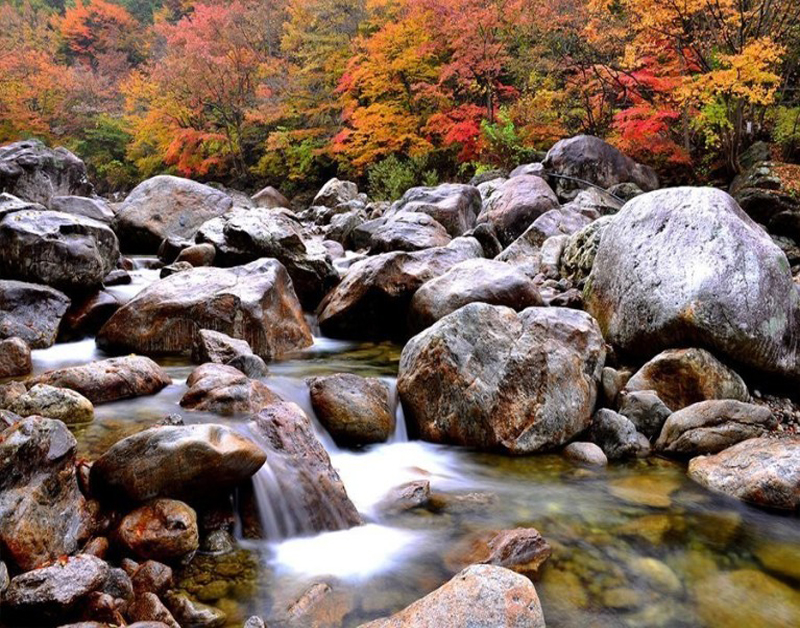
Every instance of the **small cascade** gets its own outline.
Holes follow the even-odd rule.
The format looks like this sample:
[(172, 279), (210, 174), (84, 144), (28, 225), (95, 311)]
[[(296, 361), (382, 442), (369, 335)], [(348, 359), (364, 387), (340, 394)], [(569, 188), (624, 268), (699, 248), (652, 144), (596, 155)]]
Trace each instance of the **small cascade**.
[(397, 379), (387, 377), (382, 379), (389, 388), (389, 399), (390, 407), (394, 407), (394, 412), (396, 421), (395, 430), (387, 443), (393, 444), (409, 442), (408, 435), (407, 426), (403, 409), (399, 396), (397, 388)]

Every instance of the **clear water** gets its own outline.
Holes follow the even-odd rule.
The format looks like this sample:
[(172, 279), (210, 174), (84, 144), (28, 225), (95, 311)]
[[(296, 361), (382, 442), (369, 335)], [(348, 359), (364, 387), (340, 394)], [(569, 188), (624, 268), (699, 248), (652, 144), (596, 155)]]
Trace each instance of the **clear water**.
[[(599, 472), (578, 468), (556, 455), (513, 458), (408, 440), (401, 411), (398, 407), (399, 427), (391, 442), (359, 451), (340, 451), (317, 423), (315, 428), (366, 524), (350, 530), (290, 538), (281, 542), (242, 541), (236, 552), (217, 556), (199, 554), (181, 574), (181, 586), (201, 600), (226, 610), (230, 626), (240, 626), (249, 614), (280, 620), (301, 594), (322, 581), (330, 586), (305, 625), (352, 625), (397, 611), (442, 584), (469, 562), (468, 541), (482, 532), (520, 526), (537, 528), (553, 546), (553, 554), (536, 581), (549, 627), (709, 627), (736, 625), (743, 628), (789, 625), (790, 618), (800, 616), (800, 519), (771, 513), (710, 493), (686, 479), (685, 465), (656, 458), (617, 464)], [(285, 399), (296, 402), (312, 416), (305, 377), (344, 372), (384, 378), (393, 388), (401, 347), (388, 344), (352, 343), (317, 338), (313, 347), (281, 363), (271, 364), (266, 383)], [(246, 417), (224, 419), (214, 415), (182, 411), (178, 404), (192, 366), (181, 360), (162, 361), (175, 382), (155, 396), (97, 406), (95, 423), (76, 430), (82, 455), (94, 457), (122, 437), (151, 425), (167, 414), (179, 412), (187, 422), (246, 422)], [(378, 506), (391, 488), (418, 478), (431, 482), (431, 506), (400, 514), (387, 514)], [(90, 339), (33, 352), (35, 372), (104, 358)], [(153, 279), (151, 271), (134, 271), (139, 288)], [(740, 574), (757, 576), (737, 587)], [(276, 503), (276, 517), (288, 505)]]

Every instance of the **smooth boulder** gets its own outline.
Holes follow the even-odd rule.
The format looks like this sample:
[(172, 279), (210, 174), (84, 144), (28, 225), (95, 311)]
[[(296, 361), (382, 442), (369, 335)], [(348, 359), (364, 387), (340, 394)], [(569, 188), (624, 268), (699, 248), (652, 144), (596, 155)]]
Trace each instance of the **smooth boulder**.
[(372, 254), (377, 254), (394, 251), (413, 251), (442, 246), (446, 246), (451, 240), (450, 236), (442, 225), (429, 215), (421, 212), (402, 212), (384, 221), (372, 232), (368, 251)]
[(70, 299), (63, 293), (50, 287), (12, 280), (0, 280), (0, 338), (19, 337), (28, 344), (31, 349), (38, 349), (50, 347), (55, 343), (60, 323), (70, 304)]
[(91, 402), (78, 392), (65, 388), (59, 388), (44, 384), (36, 384), (25, 393), (15, 398), (6, 409), (22, 417), (33, 416), (39, 416), (62, 421), (67, 425), (78, 425), (90, 422), (94, 419), (94, 408)]
[(473, 186), (461, 184), (448, 183), (433, 187), (412, 187), (404, 193), (400, 200), (393, 204), (390, 210), (392, 214), (403, 212), (417, 212), (427, 214), (443, 226), (449, 235), (454, 238), (465, 234), (465, 232), (474, 227), (482, 206), (482, 201), (479, 191)]
[(222, 364), (206, 363), (194, 370), (186, 381), (189, 388), (180, 400), (181, 407), (191, 410), (209, 412), (224, 415), (247, 414), (256, 413), (269, 404), (279, 401), (279, 397), (260, 381), (251, 379), (234, 367)]
[(108, 224), (113, 220), (115, 214), (106, 202), (102, 199), (98, 197), (68, 196), (54, 196), (50, 202), (50, 209), (60, 212), (80, 216)]
[(226, 269), (205, 267), (193, 269), (170, 276), (147, 287), (114, 314), (98, 333), (97, 345), (107, 351), (153, 354), (189, 354), (200, 329), (212, 329), (247, 341), (255, 353), (266, 360), (278, 359), (289, 352), (309, 346), (312, 342), (311, 333), (285, 267), (275, 260), (261, 259), (246, 265)]
[(4, 340), (0, 340), (0, 379), (25, 375), (31, 372), (32, 368), (31, 353), (30, 349), (26, 343), (21, 339), (17, 337), (12, 337)]
[(530, 175), (523, 175), (510, 178), (497, 188), (486, 202), (477, 220), (478, 223), (488, 222), (493, 225), (501, 244), (507, 246), (526, 231), (534, 221), (547, 212), (559, 207), (558, 198), (545, 180), (538, 176)]
[(168, 562), (182, 559), (194, 553), (199, 548), (199, 536), (196, 511), (181, 501), (170, 499), (156, 499), (126, 514), (115, 531), (115, 539), (126, 551), (141, 559)]
[(561, 308), (529, 308), (518, 313), (509, 308), (473, 302), (461, 308), (411, 339), (402, 351), (398, 379), (398, 388), (408, 420), (423, 439), (524, 454), (561, 446), (589, 426), (597, 397), (599, 379), (605, 358), (605, 345), (596, 322), (585, 313)]

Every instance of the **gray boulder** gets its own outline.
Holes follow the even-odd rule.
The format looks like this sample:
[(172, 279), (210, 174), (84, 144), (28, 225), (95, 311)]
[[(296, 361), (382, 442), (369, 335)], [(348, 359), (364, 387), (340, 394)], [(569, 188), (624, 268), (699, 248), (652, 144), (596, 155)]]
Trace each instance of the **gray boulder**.
[(333, 208), (338, 205), (350, 202), (359, 198), (358, 186), (354, 183), (349, 181), (341, 181), (335, 177), (324, 184), (312, 201), (311, 206), (321, 206)]
[(61, 292), (46, 286), (11, 280), (0, 280), (0, 338), (19, 337), (33, 349), (47, 348), (55, 343), (60, 323), (70, 304), (70, 299)]
[(523, 234), (534, 221), (547, 211), (558, 208), (559, 204), (556, 195), (544, 179), (538, 176), (522, 175), (508, 179), (490, 196), (477, 219), (479, 223), (488, 222), (493, 225), (501, 243), (506, 246)]
[(478, 215), (481, 211), (482, 203), (480, 194), (476, 188), (469, 185), (448, 183), (433, 187), (415, 187), (406, 191), (400, 200), (393, 204), (391, 209), (391, 213), (406, 212), (418, 212), (428, 214), (444, 227), (450, 236), (457, 237), (462, 235), (474, 226)]
[(87, 218), (108, 224), (113, 220), (115, 214), (106, 202), (102, 199), (98, 197), (68, 196), (54, 196), (50, 202), (50, 210)]
[(369, 252), (375, 254), (396, 251), (413, 251), (442, 246), (446, 246), (451, 240), (445, 228), (429, 215), (418, 212), (402, 212), (386, 220), (373, 231), (370, 241)]
[(253, 203), (256, 207), (271, 208), (288, 208), (291, 206), (289, 200), (276, 189), (271, 186), (267, 186), (252, 196), (251, 199)]
[(619, 413), (633, 423), (637, 431), (652, 439), (656, 438), (660, 433), (665, 422), (672, 413), (671, 409), (665, 405), (654, 390), (642, 390), (621, 393), (618, 399), (618, 409)]
[(632, 457), (647, 455), (650, 449), (648, 439), (638, 432), (634, 424), (625, 417), (608, 409), (600, 409), (594, 415), (589, 433), (590, 440), (601, 448), (609, 460), (615, 460)]

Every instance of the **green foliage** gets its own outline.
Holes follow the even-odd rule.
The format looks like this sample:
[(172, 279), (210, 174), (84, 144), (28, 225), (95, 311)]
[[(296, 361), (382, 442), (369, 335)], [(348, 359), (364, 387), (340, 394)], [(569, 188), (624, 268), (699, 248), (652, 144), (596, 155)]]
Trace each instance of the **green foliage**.
[(367, 174), (369, 195), (375, 200), (392, 201), (400, 198), (406, 190), (417, 185), (430, 186), (438, 185), (439, 177), (435, 168), (430, 168), (427, 157), (402, 159), (395, 155), (391, 155), (370, 167)]
[(106, 114), (100, 114), (95, 118), (93, 126), (85, 130), (83, 137), (75, 142), (73, 148), (84, 160), (92, 178), (100, 192), (112, 192), (126, 189), (137, 182), (140, 174), (135, 167), (127, 158), (126, 150), (132, 138), (128, 132), (122, 119)]
[(789, 159), (796, 157), (800, 151), (800, 107), (778, 107), (775, 112), (773, 137), (780, 146), (785, 157)]
[(509, 169), (522, 163), (526, 163), (534, 160), (537, 152), (529, 146), (525, 145), (509, 112), (505, 107), (499, 111), (496, 122), (483, 121), (481, 125), (484, 143), (484, 147), (481, 153), (488, 167), (497, 166)]

